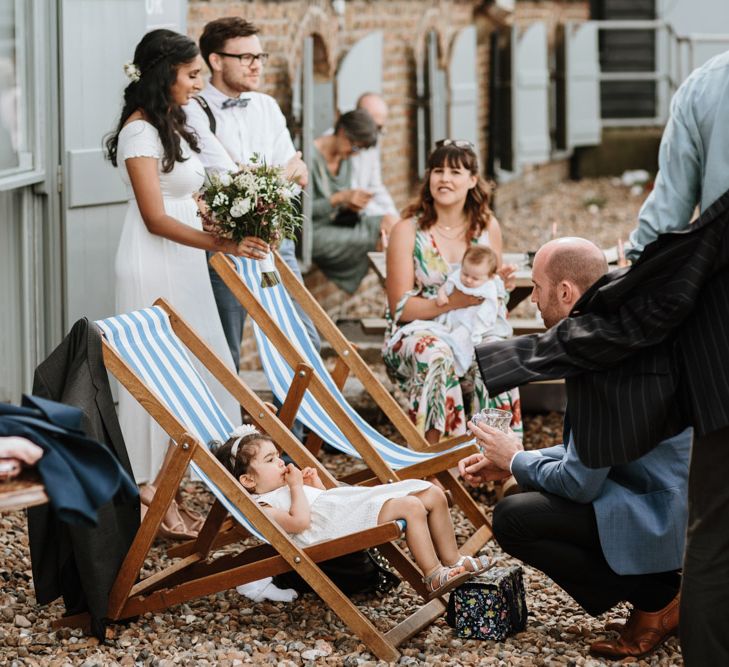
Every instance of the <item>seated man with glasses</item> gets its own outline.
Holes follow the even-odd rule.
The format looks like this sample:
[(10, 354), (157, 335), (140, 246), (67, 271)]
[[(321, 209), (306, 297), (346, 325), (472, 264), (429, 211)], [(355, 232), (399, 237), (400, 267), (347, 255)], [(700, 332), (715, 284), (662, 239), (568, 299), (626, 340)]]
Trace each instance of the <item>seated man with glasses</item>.
[(333, 132), (325, 134), (314, 140), (311, 169), (312, 186), (313, 259), (326, 276), (342, 289), (353, 294), (368, 271), (367, 253), (376, 249), (382, 238), (387, 236), (398, 217), (390, 215), (368, 215), (365, 210), (373, 195), (371, 191), (352, 186), (352, 156), (375, 145), (378, 137), (378, 127), (370, 114), (360, 108), (344, 114), (338, 119)]

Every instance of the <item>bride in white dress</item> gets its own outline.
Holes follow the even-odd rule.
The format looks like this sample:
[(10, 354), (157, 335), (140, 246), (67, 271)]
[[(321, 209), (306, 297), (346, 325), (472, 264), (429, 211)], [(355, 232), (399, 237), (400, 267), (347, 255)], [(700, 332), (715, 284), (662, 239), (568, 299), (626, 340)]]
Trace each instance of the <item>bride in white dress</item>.
[[(246, 239), (240, 244), (220, 239), (203, 229), (195, 196), (203, 184), (205, 171), (197, 156), (196, 136), (186, 128), (182, 108), (202, 87), (201, 71), (202, 63), (196, 44), (187, 37), (168, 30), (156, 30), (146, 34), (135, 50), (134, 62), (124, 67), (131, 82), (124, 92), (124, 106), (118, 127), (106, 142), (109, 156), (127, 186), (129, 202), (115, 263), (116, 285), (116, 312), (122, 313), (151, 306), (159, 296), (167, 299), (227, 364), (234, 370), (233, 362), (218, 315), (206, 264), (205, 250), (219, 251), (258, 259), (268, 253), (268, 246), (257, 238)], [(168, 437), (135, 400), (124, 389), (120, 389), (119, 418), (136, 480), (139, 484), (154, 479), (164, 459)], [(209, 373), (203, 371), (203, 376), (232, 423), (240, 424), (240, 406)], [(196, 531), (169, 516), (174, 537), (185, 537)], [(153, 486), (146, 496), (142, 489), (142, 500), (146, 505), (154, 491)]]

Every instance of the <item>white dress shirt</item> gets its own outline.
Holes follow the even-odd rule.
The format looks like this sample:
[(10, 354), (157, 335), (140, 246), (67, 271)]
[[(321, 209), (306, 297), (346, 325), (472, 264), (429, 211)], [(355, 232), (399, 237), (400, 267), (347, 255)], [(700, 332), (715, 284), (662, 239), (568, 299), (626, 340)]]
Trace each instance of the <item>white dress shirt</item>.
[(216, 133), (211, 133), (208, 115), (194, 99), (183, 107), (186, 113), (188, 126), (195, 131), (200, 139), (199, 145), (201, 149), (199, 157), (206, 169), (210, 171), (237, 171), (237, 164), (247, 164), (256, 153), (272, 165), (284, 166), (296, 152), (283, 114), (274, 98), (263, 93), (255, 92), (241, 93), (240, 98), (250, 99), (246, 107), (238, 106), (222, 109), (223, 103), (230, 98), (208, 82), (201, 95), (208, 104), (216, 121)]
[(372, 192), (373, 196), (363, 211), (364, 215), (373, 216), (389, 214), (399, 218), (399, 213), (390, 194), (382, 181), (380, 152), (379, 144), (371, 148), (361, 151), (351, 156), (352, 172), (351, 184), (353, 189), (362, 189)]

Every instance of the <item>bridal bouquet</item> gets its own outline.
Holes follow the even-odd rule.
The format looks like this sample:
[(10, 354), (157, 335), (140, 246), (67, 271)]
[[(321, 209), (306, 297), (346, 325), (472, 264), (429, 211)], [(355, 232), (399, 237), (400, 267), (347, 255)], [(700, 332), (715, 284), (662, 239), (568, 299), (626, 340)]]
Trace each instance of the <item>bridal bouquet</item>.
[[(208, 228), (220, 237), (239, 242), (249, 236), (258, 237), (275, 248), (285, 239), (294, 239), (302, 220), (296, 200), (295, 185), (283, 177), (283, 168), (268, 165), (255, 153), (250, 164), (235, 173), (213, 173), (209, 178), (209, 183), (201, 193), (209, 212), (205, 217)], [(280, 283), (271, 254), (261, 260), (262, 286), (267, 287)]]

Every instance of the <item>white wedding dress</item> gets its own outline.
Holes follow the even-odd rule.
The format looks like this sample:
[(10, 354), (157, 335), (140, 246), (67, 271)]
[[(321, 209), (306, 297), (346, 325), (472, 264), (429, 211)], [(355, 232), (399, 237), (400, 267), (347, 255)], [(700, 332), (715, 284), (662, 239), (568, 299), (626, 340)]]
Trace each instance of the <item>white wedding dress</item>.
[[(126, 186), (129, 201), (115, 262), (116, 288), (116, 310), (119, 314), (152, 306), (157, 297), (165, 298), (226, 363), (233, 370), (234, 366), (217, 310), (207, 268), (205, 251), (180, 244), (150, 233), (142, 218), (129, 181), (125, 160), (134, 157), (153, 157), (159, 160), (159, 178), (166, 213), (183, 223), (198, 229), (203, 229), (192, 194), (202, 187), (205, 172), (201, 162), (182, 138), (181, 143), (186, 161), (175, 163), (171, 172), (163, 173), (161, 169), (163, 150), (157, 130), (146, 121), (135, 120), (123, 127), (119, 135), (117, 152), (120, 172)], [(130, 394), (120, 386), (119, 415), (121, 427), (137, 484), (153, 480), (162, 463), (169, 439), (166, 434)], [(240, 407), (211, 374), (195, 363), (224, 411), (235, 425), (240, 424)]]

